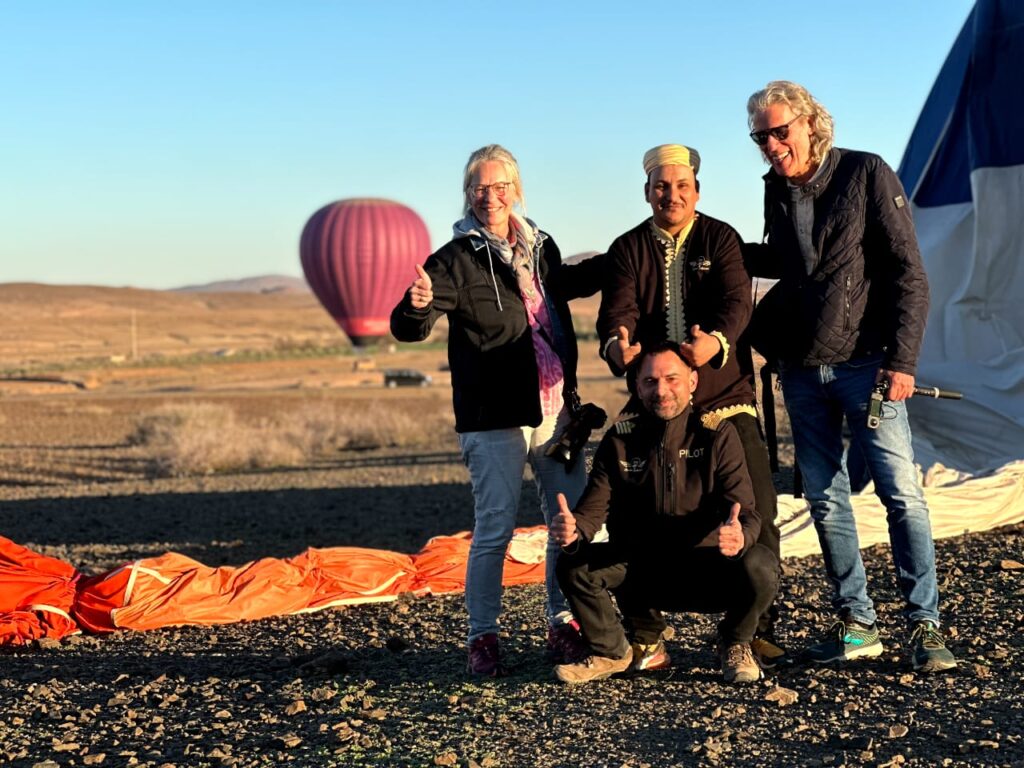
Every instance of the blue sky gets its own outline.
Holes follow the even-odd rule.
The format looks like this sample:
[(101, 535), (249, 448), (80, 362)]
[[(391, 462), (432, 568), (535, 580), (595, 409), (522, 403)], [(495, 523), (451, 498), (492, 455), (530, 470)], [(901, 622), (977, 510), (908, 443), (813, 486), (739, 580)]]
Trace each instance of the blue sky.
[(297, 241), (306, 219), (323, 204), (348, 197), (387, 197), (409, 205), (425, 219), (434, 249), (445, 243), (460, 212), (461, 170), (470, 151), (491, 141), (505, 144), (520, 160), (529, 215), (553, 235), (565, 255), (603, 248), (650, 212), (643, 199), (641, 157), (651, 145), (681, 141), (702, 154), (700, 210), (731, 222), (748, 240), (760, 237), (762, 163), (746, 129), (745, 99), (771, 78), (801, 81), (834, 113), (838, 145), (875, 151), (896, 167), (928, 91), (973, 2), (962, 0), (799, 4), (695, 1), (660, 4), (526, 2), (503, 4), (448, 2), (199, 2), (170, 2), (62, 2), (7, 4), (0, 11), (0, 69), (4, 96), (0, 119), (0, 282), (118, 285), (159, 288), (271, 273), (301, 275)]

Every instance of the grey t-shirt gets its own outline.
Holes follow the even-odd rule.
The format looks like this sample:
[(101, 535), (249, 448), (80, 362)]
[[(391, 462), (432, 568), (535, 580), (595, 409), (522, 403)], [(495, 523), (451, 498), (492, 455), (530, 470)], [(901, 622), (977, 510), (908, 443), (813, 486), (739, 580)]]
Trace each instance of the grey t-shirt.
[(824, 164), (820, 164), (812, 178), (802, 185), (796, 185), (787, 181), (790, 192), (792, 204), (791, 209), (791, 214), (805, 268), (806, 274), (810, 275), (818, 264), (818, 256), (815, 250), (813, 240), (814, 214), (814, 198), (810, 191), (810, 185), (822, 172)]

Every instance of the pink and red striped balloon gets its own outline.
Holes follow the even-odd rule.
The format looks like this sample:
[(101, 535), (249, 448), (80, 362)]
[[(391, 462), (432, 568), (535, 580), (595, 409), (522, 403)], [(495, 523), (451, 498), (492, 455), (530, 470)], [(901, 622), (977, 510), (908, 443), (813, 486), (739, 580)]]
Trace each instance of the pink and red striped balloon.
[(318, 210), (305, 225), (300, 242), (300, 257), (306, 279), (317, 298), (355, 345), (362, 346), (375, 342), (389, 334), (389, 314), (416, 276), (414, 265), (423, 263), (430, 252), (429, 234), (424, 223), (414, 211), (399, 203), (382, 199), (360, 198), (334, 202)]

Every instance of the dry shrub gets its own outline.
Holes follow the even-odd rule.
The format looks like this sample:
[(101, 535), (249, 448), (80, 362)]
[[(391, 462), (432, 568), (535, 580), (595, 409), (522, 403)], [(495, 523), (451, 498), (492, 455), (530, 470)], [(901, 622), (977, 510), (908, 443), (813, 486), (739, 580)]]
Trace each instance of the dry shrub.
[(447, 436), (451, 431), (454, 419), (435, 413), (412, 413), (377, 403), (350, 402), (343, 405), (337, 404), (309, 405), (290, 415), (275, 420), (274, 428), (279, 430), (291, 444), (298, 446), (306, 458), (322, 457), (340, 450), (362, 450), (380, 448), (427, 446), (438, 441), (439, 434)]
[(165, 406), (140, 422), (131, 442), (150, 448), (154, 471), (160, 475), (177, 476), (243, 469), (293, 465), (303, 459), (299, 450), (278, 437), (273, 430), (264, 431), (259, 426), (242, 422), (231, 407), (203, 402)]
[(248, 423), (240, 419), (231, 407), (206, 402), (165, 406), (141, 420), (130, 441), (148, 449), (156, 475), (174, 476), (304, 465), (343, 450), (424, 446), (439, 441), (439, 435), (450, 435), (452, 419), (440, 414), (412, 414), (376, 403), (341, 406), (334, 404), (308, 405), (295, 412)]
[[(420, 410), (414, 413), (376, 403), (365, 404), (352, 402), (343, 406), (335, 404), (326, 408), (309, 406), (296, 415), (294, 423), (294, 442), (307, 445), (306, 454), (310, 456), (325, 455), (334, 450), (357, 450), (394, 447), (400, 448), (425, 446), (438, 442), (440, 436), (449, 436), (454, 422), (446, 408), (444, 414)], [(291, 423), (287, 431), (293, 432)]]

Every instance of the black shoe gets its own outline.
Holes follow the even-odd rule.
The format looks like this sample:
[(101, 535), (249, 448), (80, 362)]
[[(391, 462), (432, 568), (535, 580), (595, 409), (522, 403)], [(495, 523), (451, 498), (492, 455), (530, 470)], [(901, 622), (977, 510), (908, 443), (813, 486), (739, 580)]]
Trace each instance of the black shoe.
[(498, 638), (497, 634), (489, 633), (476, 638), (470, 643), (468, 651), (468, 671), (475, 675), (490, 677), (503, 677), (507, 673), (501, 662)]
[(957, 667), (957, 662), (954, 656), (947, 648), (937, 627), (933, 622), (925, 620), (915, 623), (910, 637), (910, 641), (912, 645), (912, 659), (914, 669), (918, 671), (931, 672), (948, 670)]
[(553, 627), (549, 627), (547, 639), (547, 653), (548, 659), (556, 664), (573, 664), (581, 661), (590, 655), (590, 648), (581, 635), (579, 624), (575, 620)]

